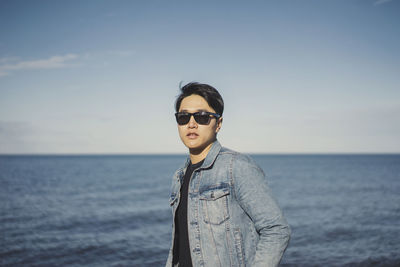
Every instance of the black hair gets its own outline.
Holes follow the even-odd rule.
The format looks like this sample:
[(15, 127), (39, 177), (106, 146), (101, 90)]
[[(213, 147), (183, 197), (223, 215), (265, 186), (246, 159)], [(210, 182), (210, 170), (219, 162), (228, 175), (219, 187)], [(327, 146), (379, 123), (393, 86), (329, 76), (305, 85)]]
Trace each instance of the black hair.
[(224, 103), (222, 98), (218, 91), (213, 87), (207, 84), (203, 84), (195, 82), (191, 82), (180, 88), (181, 92), (178, 96), (175, 103), (175, 108), (176, 112), (178, 112), (182, 101), (184, 98), (194, 94), (203, 97), (206, 101), (210, 107), (214, 109), (216, 113), (222, 116), (224, 107)]

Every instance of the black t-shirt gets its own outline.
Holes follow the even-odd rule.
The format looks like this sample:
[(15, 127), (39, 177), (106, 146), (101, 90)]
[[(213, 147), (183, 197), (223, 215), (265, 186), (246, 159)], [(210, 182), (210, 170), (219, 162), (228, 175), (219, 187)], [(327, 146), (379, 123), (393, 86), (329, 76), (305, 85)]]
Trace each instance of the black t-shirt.
[(192, 265), (188, 235), (187, 212), (188, 189), (191, 176), (194, 170), (200, 167), (204, 161), (204, 158), (203, 160), (195, 164), (190, 163), (185, 173), (181, 187), (180, 192), (181, 196), (180, 201), (175, 214), (175, 232), (173, 252), (173, 264), (179, 263), (179, 267), (191, 267)]

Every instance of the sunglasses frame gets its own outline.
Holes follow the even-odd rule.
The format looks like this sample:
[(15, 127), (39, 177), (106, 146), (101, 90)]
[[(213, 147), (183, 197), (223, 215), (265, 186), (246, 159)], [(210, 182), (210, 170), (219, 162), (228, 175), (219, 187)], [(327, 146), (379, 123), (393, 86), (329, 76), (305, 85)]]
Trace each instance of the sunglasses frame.
[[(193, 116), (193, 117), (197, 124), (202, 125), (208, 125), (210, 122), (212, 118), (211, 116), (213, 116), (217, 119), (218, 119), (222, 116), (220, 114), (204, 111), (200, 111), (198, 112), (191, 113), (187, 112), (176, 112), (175, 115), (176, 120), (178, 124), (179, 125), (185, 125), (189, 123), (191, 117)], [(189, 118), (189, 119), (186, 123), (182, 124), (179, 123), (178, 120), (178, 116), (181, 115), (190, 115)], [(208, 119), (207, 123), (201, 123), (197, 121), (196, 116), (198, 116), (199, 115), (208, 115)]]

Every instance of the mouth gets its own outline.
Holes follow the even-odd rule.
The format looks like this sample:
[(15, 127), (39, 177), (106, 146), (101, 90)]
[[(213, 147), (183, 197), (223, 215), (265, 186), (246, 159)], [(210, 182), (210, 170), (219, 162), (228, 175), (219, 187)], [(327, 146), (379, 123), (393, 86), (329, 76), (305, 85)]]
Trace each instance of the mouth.
[(186, 136), (190, 139), (194, 139), (198, 137), (198, 134), (194, 133), (188, 133)]

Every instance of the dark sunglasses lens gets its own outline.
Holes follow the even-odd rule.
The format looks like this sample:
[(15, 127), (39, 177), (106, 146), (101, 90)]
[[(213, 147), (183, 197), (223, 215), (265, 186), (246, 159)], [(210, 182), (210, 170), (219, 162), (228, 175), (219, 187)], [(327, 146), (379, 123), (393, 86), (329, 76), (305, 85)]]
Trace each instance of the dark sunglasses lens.
[(190, 119), (190, 114), (177, 114), (176, 119), (178, 124), (180, 125), (184, 125), (188, 123)]
[(200, 115), (194, 115), (194, 117), (197, 123), (204, 125), (207, 125), (208, 124), (210, 120), (210, 116), (208, 115), (202, 115), (198, 114)]

